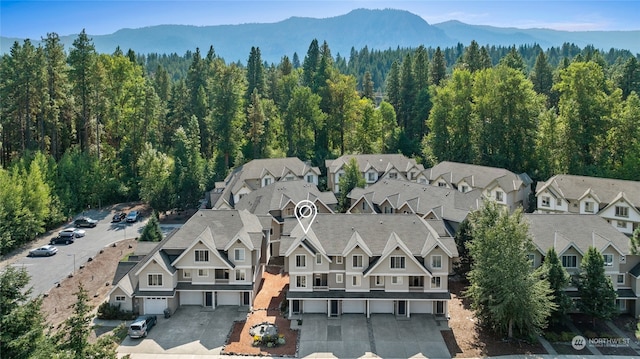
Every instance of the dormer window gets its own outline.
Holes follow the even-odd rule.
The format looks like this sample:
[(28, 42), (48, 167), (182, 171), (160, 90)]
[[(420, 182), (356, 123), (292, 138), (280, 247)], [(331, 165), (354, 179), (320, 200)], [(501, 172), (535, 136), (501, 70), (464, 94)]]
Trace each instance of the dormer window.
[(285, 181), (292, 181), (294, 180), (294, 176), (290, 175), (288, 175), (285, 177)]
[(268, 177), (263, 179), (263, 187), (267, 186), (271, 184), (272, 180), (270, 177)]
[(621, 217), (628, 218), (629, 216), (629, 208), (625, 206), (616, 206), (615, 209), (615, 214), (617, 217)]
[(309, 183), (314, 183), (314, 176), (310, 174), (306, 176), (306, 181)]
[(546, 196), (543, 196), (541, 199), (541, 206), (544, 207), (550, 207), (550, 197)]
[(469, 187), (465, 185), (461, 185), (459, 189), (460, 191), (460, 192), (464, 193), (468, 192), (469, 188)]
[(594, 202), (588, 201), (584, 203), (584, 209), (585, 213), (594, 213)]
[(604, 264), (605, 267), (609, 267), (613, 266), (613, 255), (611, 254), (603, 254)]
[(209, 251), (207, 250), (195, 250), (195, 262), (208, 262), (209, 260)]
[(373, 172), (369, 172), (368, 175), (368, 181), (370, 182), (374, 182), (376, 179), (376, 174)]
[(501, 202), (505, 201), (504, 200), (504, 193), (501, 191), (499, 190), (495, 192), (495, 195), (496, 201)]
[(404, 269), (405, 267), (405, 257), (403, 256), (391, 256), (390, 259), (390, 268), (393, 269)]
[(389, 178), (392, 179), (396, 179), (398, 178), (397, 173), (393, 172), (389, 174)]
[(245, 260), (245, 252), (243, 248), (238, 248), (234, 249), (234, 261), (236, 261), (240, 262)]
[(447, 187), (447, 186), (446, 182), (438, 182), (438, 187)]
[(431, 256), (431, 266), (433, 269), (437, 269), (442, 268), (442, 256), (440, 255), (435, 255)]

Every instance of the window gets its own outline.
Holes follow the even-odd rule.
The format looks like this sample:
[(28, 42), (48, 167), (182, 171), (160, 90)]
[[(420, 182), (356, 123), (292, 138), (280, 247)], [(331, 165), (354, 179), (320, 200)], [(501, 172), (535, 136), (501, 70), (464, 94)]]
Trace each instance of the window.
[(404, 269), (405, 267), (405, 257), (403, 256), (391, 256), (390, 261), (390, 268), (393, 269)]
[(307, 287), (306, 282), (306, 276), (296, 276), (296, 287), (299, 288), (305, 288)]
[(309, 183), (314, 183), (314, 176), (312, 175), (307, 175), (306, 177), (306, 181)]
[(245, 259), (245, 250), (242, 248), (236, 248), (238, 249), (234, 249), (234, 260), (237, 261), (244, 261)]
[(161, 286), (163, 285), (162, 278), (162, 274), (149, 274), (148, 277), (148, 285), (151, 286)]
[(352, 267), (355, 268), (362, 268), (363, 266), (363, 256), (361, 255), (353, 255), (352, 258)]
[(434, 268), (442, 268), (442, 259), (441, 255), (434, 255), (432, 256), (431, 257), (431, 267)]
[(338, 273), (337, 275), (336, 273), (336, 283), (343, 283), (343, 275), (342, 273)]
[(541, 197), (541, 206), (544, 207), (550, 207), (550, 197), (546, 196), (542, 196), (544, 197)]
[(532, 267), (536, 266), (535, 265), (535, 255), (533, 254), (527, 254), (528, 261), (530, 262)]
[(573, 255), (563, 255), (562, 258), (562, 263), (563, 267), (570, 268), (576, 268), (577, 266), (577, 256)]
[(209, 260), (209, 251), (207, 250), (195, 250), (195, 262), (208, 262)]
[(384, 212), (385, 214), (392, 213), (393, 213), (393, 208), (389, 207), (384, 206), (386, 207), (384, 207)]
[(467, 192), (469, 187), (465, 185), (461, 185), (460, 188), (460, 192), (465, 193)]
[(627, 222), (618, 220), (619, 221), (615, 221), (617, 222), (617, 227), (620, 228), (627, 228)]
[(285, 208), (285, 216), (288, 216), (289, 217), (294, 215), (294, 208), (292, 207), (289, 207)]
[(625, 284), (625, 275), (623, 274), (619, 274), (617, 275), (617, 279), (616, 283), (619, 284)]
[(440, 288), (441, 288), (441, 278), (439, 277), (432, 277), (431, 280), (431, 288), (435, 289)]
[(369, 172), (368, 175), (368, 181), (372, 182), (375, 181), (375, 173), (371, 172)]
[(616, 206), (615, 209), (615, 215), (618, 217), (623, 217), (628, 218), (629, 216), (629, 208), (625, 206)]
[(296, 267), (301, 268), (307, 267), (306, 266), (306, 255), (296, 255)]
[(198, 269), (198, 277), (208, 277), (209, 273), (208, 269)]
[(215, 279), (218, 280), (228, 280), (229, 278), (229, 270), (227, 269), (215, 269)]
[(438, 187), (447, 187), (447, 186), (446, 182), (438, 182)]
[(289, 175), (285, 177), (285, 181), (292, 181), (294, 180), (294, 176)]
[(619, 310), (622, 311), (626, 311), (626, 300), (617, 299), (616, 302), (617, 305)]
[(242, 269), (243, 270), (236, 270), (235, 273), (235, 280), (238, 281), (245, 281), (246, 279), (246, 270)]
[(127, 299), (126, 298), (125, 296), (116, 296), (115, 299), (115, 301), (119, 302), (123, 302)]
[(361, 277), (357, 276), (352, 276), (352, 285), (355, 287), (360, 287), (361, 285)]
[(319, 253), (317, 253), (316, 256), (316, 263), (317, 265), (321, 265), (322, 263), (322, 255)]
[(190, 278), (191, 278), (191, 271), (189, 270), (184, 270), (183, 273), (183, 278), (187, 279)]
[(375, 276), (375, 285), (378, 286), (383, 286), (384, 284), (384, 276)]
[(587, 213), (594, 213), (594, 202), (587, 201), (589, 202), (584, 202), (584, 211)]
[(424, 277), (422, 276), (410, 276), (409, 279), (409, 286), (412, 287), (424, 287)]
[(389, 174), (389, 178), (392, 179), (397, 179), (398, 175), (397, 177), (397, 173), (393, 172)]
[(392, 276), (391, 279), (391, 283), (395, 285), (401, 285), (403, 282), (402, 277), (398, 276)]
[(556, 201), (556, 205), (558, 206), (562, 206), (562, 200), (561, 198), (557, 198)]
[(272, 181), (272, 179), (270, 178), (264, 178), (263, 183), (263, 187), (266, 186), (270, 185)]
[(604, 261), (604, 265), (605, 267), (609, 267), (613, 266), (613, 255), (611, 254), (603, 254)]
[(336, 264), (342, 264), (343, 262), (343, 257), (341, 256), (336, 256), (335, 259), (336, 260)]
[(502, 202), (504, 199), (504, 193), (501, 191), (496, 191), (495, 193), (496, 201)]

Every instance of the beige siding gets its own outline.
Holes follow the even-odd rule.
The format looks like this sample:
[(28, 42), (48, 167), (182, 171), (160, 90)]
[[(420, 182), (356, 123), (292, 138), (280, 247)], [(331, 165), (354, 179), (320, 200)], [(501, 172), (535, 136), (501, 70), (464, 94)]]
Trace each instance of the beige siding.
[[(226, 268), (229, 266), (219, 258), (216, 253), (215, 253), (202, 243), (197, 243), (194, 247), (189, 250), (189, 252), (185, 253), (175, 265), (176, 268)], [(195, 262), (195, 250), (207, 250), (209, 253), (209, 262)]]
[(346, 258), (343, 257), (342, 260), (342, 264), (338, 264), (336, 258), (338, 257), (336, 256), (331, 256), (332, 261), (329, 265), (329, 269), (333, 271), (334, 270), (340, 270), (344, 271), (346, 267), (345, 265), (346, 261)]
[[(425, 263), (427, 268), (433, 272), (438, 273), (449, 273), (451, 268), (450, 265), (450, 258), (443, 249), (437, 246), (429, 252), (424, 258)], [(441, 268), (434, 268), (432, 265), (432, 256), (441, 256)]]
[[(350, 273), (345, 276), (345, 291), (369, 291), (369, 280), (360, 274), (351, 275)], [(356, 283), (360, 285), (354, 285), (354, 277), (357, 278)]]
[[(247, 248), (239, 239), (227, 250), (227, 256), (231, 262), (238, 266), (244, 267), (249, 266), (256, 265), (257, 261), (253, 262), (254, 260), (254, 253)], [(235, 253), (236, 249), (244, 251), (244, 260), (236, 260)]]
[[(172, 290), (177, 283), (177, 276), (172, 276), (162, 267), (156, 263), (151, 262), (139, 273), (139, 284), (140, 290), (152, 290), (156, 291), (161, 290)], [(162, 274), (162, 286), (148, 286), (148, 274)]]
[[(345, 268), (347, 272), (357, 272), (362, 273), (369, 265), (369, 257), (360, 247), (356, 247), (344, 258), (345, 264)], [(362, 255), (362, 267), (356, 268), (353, 267), (353, 255)]]
[[(395, 275), (406, 276), (411, 275), (416, 276), (425, 275), (425, 270), (420, 268), (420, 266), (416, 263), (414, 261), (412, 256), (408, 256), (405, 252), (399, 249), (396, 249), (388, 256), (381, 260), (370, 273), (369, 275)], [(404, 269), (391, 269), (391, 258), (396, 256), (404, 257), (405, 267)]]
[[(315, 259), (315, 257), (311, 255), (312, 254), (300, 245), (291, 254), (287, 259), (289, 272), (292, 273), (313, 273), (313, 266)], [(305, 261), (306, 267), (296, 267), (296, 255), (302, 255), (306, 256)]]
[[(126, 294), (118, 287), (119, 288), (115, 288), (109, 298), (109, 303), (113, 305), (119, 305), (121, 310), (126, 311), (133, 311), (132, 302), (132, 298), (130, 297)], [(124, 297), (125, 301), (116, 301), (116, 297)]]
[[(329, 289), (344, 289), (345, 287), (345, 275), (344, 273), (330, 273), (328, 276), (328, 283)], [(342, 282), (338, 283), (336, 277), (337, 279), (338, 274), (342, 275)]]

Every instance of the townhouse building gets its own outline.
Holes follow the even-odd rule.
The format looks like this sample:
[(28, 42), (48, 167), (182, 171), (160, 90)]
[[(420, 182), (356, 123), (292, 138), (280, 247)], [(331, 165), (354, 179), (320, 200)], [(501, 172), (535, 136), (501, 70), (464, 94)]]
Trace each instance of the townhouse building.
[(123, 309), (143, 314), (161, 314), (167, 309), (173, 312), (181, 305), (195, 305), (212, 308), (222, 305), (236, 305), (251, 306), (257, 290), (255, 283), (259, 283), (266, 263), (270, 255), (268, 245), (270, 237), (270, 216), (257, 216), (245, 211), (230, 210), (222, 211), (200, 209), (179, 229), (154, 246), (148, 253), (141, 258), (119, 263), (113, 282), (113, 287), (109, 294), (109, 302)]
[(319, 214), (306, 234), (296, 221), (286, 219), (280, 246), (280, 254), (284, 259), (285, 271), (289, 272), (290, 284), (287, 296), (289, 316), (305, 313), (323, 313), (332, 318), (347, 313), (359, 313), (368, 316), (375, 313), (390, 313), (400, 317), (408, 317), (412, 314), (425, 313), (446, 316), (448, 312), (447, 301), (451, 298), (448, 288), (448, 277), (452, 269), (453, 260), (458, 254), (453, 238), (448, 234), (441, 221), (425, 220), (416, 215), (401, 216), (378, 214)]
[(411, 182), (415, 182), (417, 177), (425, 168), (413, 159), (408, 158), (400, 154), (362, 154), (360, 155), (344, 155), (334, 160), (326, 160), (325, 165), (327, 169), (327, 187), (335, 193), (339, 193), (339, 178), (345, 174), (344, 168), (354, 157), (357, 161), (359, 170), (365, 180), (366, 187), (382, 179), (397, 179)]
[(529, 197), (531, 190), (532, 179), (525, 173), (516, 174), (506, 169), (455, 162), (443, 161), (432, 167), (424, 170), (417, 178), (417, 182), (434, 186), (455, 189), (463, 193), (478, 189), (482, 191), (484, 197), (504, 206), (513, 211), (520, 206), (526, 211), (529, 207)]
[(608, 223), (619, 231), (627, 235), (632, 235), (634, 230), (640, 226), (640, 182), (613, 179), (571, 175), (555, 175), (545, 182), (538, 183), (536, 192), (537, 212), (542, 213), (566, 213), (595, 214), (605, 219)]

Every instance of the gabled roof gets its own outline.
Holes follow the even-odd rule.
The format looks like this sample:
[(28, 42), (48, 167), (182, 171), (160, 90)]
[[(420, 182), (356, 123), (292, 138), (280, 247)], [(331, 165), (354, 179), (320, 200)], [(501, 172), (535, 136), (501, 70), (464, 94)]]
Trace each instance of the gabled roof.
[(480, 190), (474, 190), (464, 193), (454, 189), (441, 187), (398, 180), (385, 179), (369, 186), (365, 189), (361, 188), (354, 188), (347, 196), (355, 202), (363, 197), (379, 208), (387, 201), (393, 208), (398, 209), (407, 204), (415, 213), (424, 215), (430, 212), (435, 212), (442, 218), (460, 222), (472, 211), (481, 207), (483, 195)]
[(370, 258), (373, 254), (365, 242), (357, 231), (354, 231), (349, 241), (342, 252), (341, 255), (345, 257), (353, 250), (357, 247), (361, 248)]
[(351, 158), (356, 158), (360, 172), (366, 172), (368, 169), (373, 168), (379, 173), (387, 173), (392, 167), (403, 173), (408, 171), (414, 167), (421, 171), (423, 170), (423, 166), (419, 164), (413, 159), (408, 158), (401, 154), (362, 154), (358, 155), (344, 155), (334, 160), (326, 160), (325, 163), (328, 173), (337, 173), (342, 167), (350, 162)]
[(176, 272), (176, 268), (172, 266), (171, 262), (168, 256), (162, 251), (157, 251), (149, 258), (134, 272), (134, 275), (138, 276), (143, 269), (151, 263), (156, 263), (164, 270), (169, 274), (172, 275)]
[(554, 247), (559, 255), (572, 246), (581, 253), (586, 253), (590, 246), (594, 246), (601, 251), (611, 246), (623, 255), (630, 255), (629, 238), (617, 230), (604, 219), (597, 215), (575, 214), (536, 214), (524, 214), (524, 218), (529, 224), (529, 232), (534, 242), (544, 254), (549, 248)]
[(440, 177), (444, 179), (450, 185), (457, 185), (461, 181), (472, 176), (473, 187), (484, 189), (494, 184), (491, 183), (497, 180), (497, 185), (508, 191), (516, 190), (523, 186), (527, 186), (531, 184), (532, 180), (526, 173), (516, 174), (503, 168), (499, 168), (447, 161), (443, 161), (432, 167), (423, 171), (424, 175), (430, 182), (435, 180)]
[(616, 197), (623, 191), (627, 198), (631, 200), (629, 203), (636, 207), (640, 207), (640, 182), (614, 179), (582, 176), (570, 175), (555, 175), (548, 180), (545, 184), (538, 189), (536, 195), (548, 188), (553, 188), (556, 192), (561, 194), (566, 200), (578, 200), (585, 192), (588, 189), (597, 196), (601, 203), (607, 204), (613, 202)]
[(593, 197), (596, 201), (597, 203), (601, 203), (601, 201), (596, 193), (595, 194), (591, 188), (589, 188), (577, 199), (580, 201), (588, 196), (589, 196)]
[(431, 272), (421, 263), (416, 259), (414, 254), (409, 250), (402, 240), (398, 237), (396, 233), (392, 232), (379, 258), (374, 265), (370, 266), (363, 272), (365, 277), (375, 269), (381, 263), (388, 257), (397, 249), (399, 249), (412, 261), (427, 275), (431, 276)]
[(235, 208), (239, 210), (246, 210), (255, 214), (268, 214), (272, 211), (282, 210), (290, 202), (297, 203), (303, 200), (310, 200), (313, 202), (321, 202), (325, 207), (329, 209), (339, 203), (332, 192), (320, 192), (316, 185), (307, 182), (303, 180), (290, 181), (276, 182), (247, 194), (236, 204)]
[(635, 207), (633, 203), (629, 200), (624, 192), (620, 192), (616, 197), (611, 200), (606, 207), (602, 209), (599, 213), (601, 213), (614, 206), (622, 201), (626, 202), (631, 208), (631, 210), (637, 212), (635, 213), (639, 213), (638, 208), (639, 207)]

